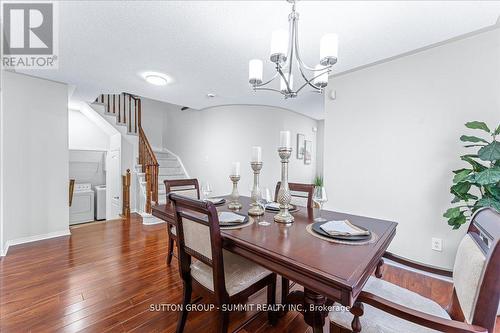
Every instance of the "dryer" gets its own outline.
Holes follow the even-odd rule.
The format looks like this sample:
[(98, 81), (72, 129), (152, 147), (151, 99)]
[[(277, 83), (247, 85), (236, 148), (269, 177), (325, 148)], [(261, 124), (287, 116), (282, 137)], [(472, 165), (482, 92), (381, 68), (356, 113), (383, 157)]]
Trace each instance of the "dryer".
[(94, 192), (90, 183), (78, 183), (80, 184), (75, 184), (74, 188), (72, 204), (70, 208), (70, 225), (94, 221)]

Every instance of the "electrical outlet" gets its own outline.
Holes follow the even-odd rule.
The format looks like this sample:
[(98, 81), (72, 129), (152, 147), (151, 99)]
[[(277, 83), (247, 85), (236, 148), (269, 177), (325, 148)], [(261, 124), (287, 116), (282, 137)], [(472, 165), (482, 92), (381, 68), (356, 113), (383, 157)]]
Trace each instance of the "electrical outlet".
[(441, 252), (442, 250), (442, 239), (440, 238), (432, 238), (432, 244), (431, 246), (432, 250)]

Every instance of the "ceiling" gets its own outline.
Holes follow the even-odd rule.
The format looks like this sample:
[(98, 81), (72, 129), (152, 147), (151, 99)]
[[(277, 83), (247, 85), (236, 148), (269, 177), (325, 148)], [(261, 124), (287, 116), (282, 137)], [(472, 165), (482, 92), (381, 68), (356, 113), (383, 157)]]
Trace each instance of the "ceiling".
[[(264, 79), (273, 75), (273, 66), (267, 61), (272, 30), (286, 27), (290, 4), (284, 1), (59, 1), (59, 70), (29, 70), (29, 74), (65, 82), (76, 87), (72, 98), (90, 101), (100, 93), (125, 91), (163, 101), (198, 109), (227, 104), (256, 104), (284, 107), (317, 119), (323, 118), (323, 97), (317, 93), (303, 92), (296, 99), (284, 100), (281, 95), (271, 92), (252, 92), (247, 81), (249, 59), (264, 58)], [(339, 34), (339, 58), (334, 74), (385, 59), (493, 25), (500, 15), (500, 1), (389, 1), (385, 2), (363, 1), (299, 1), (296, 9), (300, 13), (299, 30), (302, 59), (312, 67), (318, 62), (320, 37), (328, 31)], [(176, 82), (162, 87), (154, 86), (145, 82), (139, 75), (142, 71), (158, 71), (172, 76)], [(206, 93), (216, 93), (216, 98), (207, 98)]]

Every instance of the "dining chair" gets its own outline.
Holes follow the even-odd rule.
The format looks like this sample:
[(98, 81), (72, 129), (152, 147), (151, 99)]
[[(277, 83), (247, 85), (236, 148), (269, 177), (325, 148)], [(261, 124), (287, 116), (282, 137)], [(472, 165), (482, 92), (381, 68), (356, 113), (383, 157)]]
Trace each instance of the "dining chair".
[[(276, 274), (240, 256), (223, 249), (217, 210), (211, 202), (195, 200), (172, 193), (168, 196), (173, 203), (176, 216), (177, 228), (177, 245), (181, 274), (183, 282), (183, 307), (177, 326), (177, 333), (183, 332), (188, 314), (187, 308), (190, 303), (193, 286), (200, 295), (207, 294), (210, 298), (215, 299), (215, 304), (218, 308), (218, 332), (224, 333), (228, 331), (229, 311), (223, 311), (221, 307), (225, 304), (240, 304), (246, 301), (248, 297), (267, 286), (267, 305), (275, 305), (276, 279)], [(274, 326), (276, 318), (273, 312), (269, 310), (268, 315), (269, 322)]]
[[(200, 194), (199, 183), (197, 179), (193, 178), (194, 179), (187, 179), (165, 180), (164, 182), (167, 196), (166, 203), (169, 204), (169, 193), (175, 192), (182, 195), (197, 199), (200, 199)], [(177, 238), (176, 228), (172, 225), (168, 225), (167, 229), (168, 237), (167, 260), (167, 265), (170, 266), (172, 260), (174, 249), (174, 243)]]
[[(291, 203), (295, 205), (306, 207), (310, 209), (314, 208), (313, 198), (314, 188), (314, 184), (293, 183), (289, 183), (289, 188), (291, 193), (292, 199)], [(281, 301), (282, 305), (286, 305), (285, 298), (289, 294), (290, 288), (290, 281), (282, 276), (281, 281)], [(275, 202), (279, 201), (278, 200), (278, 195), (279, 189), (281, 185), (281, 181), (278, 181), (275, 190)]]
[[(452, 274), (453, 280), (453, 289), (450, 302), (446, 310), (432, 300), (378, 278), (370, 277), (350, 311), (330, 311), (329, 318), (331, 323), (330, 332), (340, 333), (349, 332), (377, 333), (392, 332), (415, 332), (419, 333), (436, 332), (486, 332), (493, 333), (500, 297), (500, 284), (498, 280), (500, 273), (500, 214), (489, 207), (476, 211), (466, 234), (460, 242), (456, 256)], [(436, 274), (436, 268), (410, 262), (386, 252), (385, 257), (418, 269)]]
[[(292, 199), (291, 203), (295, 205), (301, 206), (309, 208), (313, 208), (314, 206), (313, 200), (314, 186), (313, 184), (289, 183), (289, 188), (291, 193)], [(279, 189), (281, 185), (281, 181), (279, 181), (276, 186), (275, 193), (275, 200), (277, 203)]]

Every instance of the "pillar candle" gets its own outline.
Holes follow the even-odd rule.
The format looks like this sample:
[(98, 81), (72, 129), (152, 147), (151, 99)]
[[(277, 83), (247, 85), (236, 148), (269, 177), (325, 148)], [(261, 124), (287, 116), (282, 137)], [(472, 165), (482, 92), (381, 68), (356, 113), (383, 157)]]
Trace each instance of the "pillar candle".
[(291, 148), (291, 142), (290, 131), (280, 131), (280, 148)]
[(258, 162), (258, 163), (262, 162), (261, 149), (261, 147), (259, 146), (256, 146), (252, 147), (252, 155), (251, 162)]
[(233, 162), (232, 167), (232, 171), (231, 175), (234, 176), (239, 176), (240, 174), (240, 162)]

